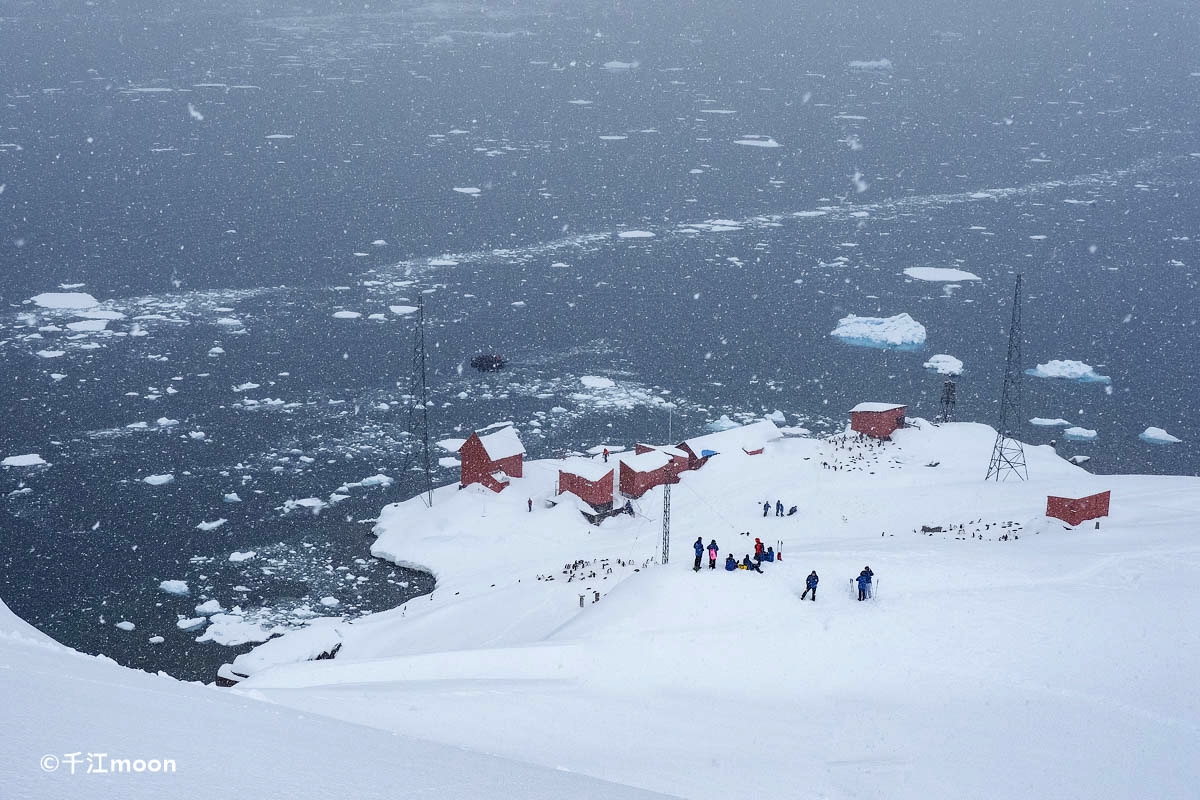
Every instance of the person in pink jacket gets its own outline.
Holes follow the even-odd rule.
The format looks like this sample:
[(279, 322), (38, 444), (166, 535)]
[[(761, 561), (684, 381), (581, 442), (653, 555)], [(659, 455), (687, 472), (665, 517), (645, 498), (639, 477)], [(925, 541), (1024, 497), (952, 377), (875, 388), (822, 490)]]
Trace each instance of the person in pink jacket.
[(707, 550), (709, 558), (709, 568), (715, 570), (719, 549), (715, 539), (712, 539), (709, 544)]

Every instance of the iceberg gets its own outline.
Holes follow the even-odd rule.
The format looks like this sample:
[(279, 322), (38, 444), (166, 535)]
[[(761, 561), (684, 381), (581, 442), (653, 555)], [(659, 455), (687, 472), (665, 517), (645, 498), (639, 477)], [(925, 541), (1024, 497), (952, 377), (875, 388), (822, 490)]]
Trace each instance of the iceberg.
[(1097, 374), (1091, 365), (1075, 360), (1061, 360), (1055, 359), (1043, 364), (1039, 364), (1034, 368), (1026, 370), (1025, 374), (1035, 377), (1046, 378), (1057, 378), (1085, 383), (1111, 383), (1111, 377)]
[(1138, 437), (1146, 442), (1151, 444), (1162, 445), (1180, 443), (1181, 439), (1170, 434), (1161, 428), (1151, 426), (1146, 428)]
[(849, 344), (876, 348), (914, 350), (922, 347), (926, 339), (926, 328), (905, 312), (891, 317), (882, 318), (851, 315), (840, 319), (837, 327), (829, 334)]

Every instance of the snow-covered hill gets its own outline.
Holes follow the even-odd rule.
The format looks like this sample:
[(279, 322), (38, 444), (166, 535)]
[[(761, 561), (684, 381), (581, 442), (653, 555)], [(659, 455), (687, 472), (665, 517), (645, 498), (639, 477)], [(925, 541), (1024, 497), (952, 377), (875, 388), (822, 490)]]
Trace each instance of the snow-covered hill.
[[(998, 484), (982, 481), (995, 432), (983, 425), (918, 423), (884, 444), (779, 437), (754, 456), (729, 445), (736, 430), (707, 439), (720, 454), (672, 488), (670, 562), (660, 566), (662, 489), (635, 501), (638, 513), (589, 526), (571, 502), (548, 508), (557, 464), (533, 461), (503, 494), (444, 486), (428, 509), (417, 498), (387, 507), (380, 516), (376, 554), (435, 571), (438, 590), (394, 610), (273, 640), (237, 662), (251, 678), (230, 691), (133, 672), (56, 646), (1, 610), (0, 687), (14, 713), (0, 737), (0, 768), (16, 779), (14, 796), (209, 796), (218, 786), (262, 796), (633, 797), (643, 790), (684, 797), (1091, 798), (1191, 798), (1200, 777), (1200, 698), (1192, 686), (1200, 652), (1195, 625), (1200, 479), (1092, 475), (1058, 458), (1049, 447), (1027, 447), (1030, 481)], [(176, 774), (103, 776), (42, 773), (41, 755), (107, 751), (114, 758), (176, 758)], [(742, 558), (757, 537), (784, 550), (763, 572), (692, 570), (692, 544), (698, 537)], [(1043, 516), (1046, 494), (1077, 496), (1111, 489), (1111, 516), (1072, 530)], [(868, 563), (878, 582), (876, 600), (857, 602), (850, 581)], [(798, 598), (811, 569), (822, 577), (816, 602)], [(286, 664), (338, 645), (336, 659)], [(776, 499), (799, 513), (776, 518)]]

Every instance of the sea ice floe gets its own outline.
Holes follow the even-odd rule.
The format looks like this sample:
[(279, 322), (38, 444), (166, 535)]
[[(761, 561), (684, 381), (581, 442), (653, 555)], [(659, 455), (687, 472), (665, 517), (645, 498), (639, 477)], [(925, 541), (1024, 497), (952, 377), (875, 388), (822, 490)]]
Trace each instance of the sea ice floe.
[(938, 354), (933, 356), (922, 365), (926, 368), (934, 370), (940, 374), (953, 376), (957, 376), (961, 374), (964, 368), (963, 362), (959, 359), (950, 355), (944, 354)]
[(1096, 373), (1092, 366), (1077, 360), (1059, 360), (1055, 359), (1025, 371), (1029, 375), (1042, 378), (1054, 378), (1070, 380), (1087, 383), (1111, 383), (1111, 377)]
[(186, 596), (191, 592), (187, 581), (176, 579), (171, 580), (165, 580), (160, 583), (159, 588), (166, 593), (182, 596)]
[(65, 351), (59, 350), (52, 350), (44, 349), (36, 352), (36, 355), (43, 358), (57, 358), (65, 355)]
[(47, 463), (39, 454), (32, 453), (5, 457), (0, 463), (0, 466), (7, 467), (24, 467), (41, 466)]
[(1071, 426), (1071, 423), (1067, 420), (1060, 418), (1053, 419), (1036, 417), (1029, 420), (1030, 424), (1037, 426), (1047, 427), (1060, 426)]
[(225, 518), (220, 518), (213, 521), (203, 521), (196, 525), (196, 529), (203, 531), (210, 531), (215, 530), (226, 524), (229, 521)]
[(343, 310), (337, 311), (332, 314), (333, 317), (339, 319), (358, 319), (362, 316), (361, 312)]
[(926, 329), (905, 312), (888, 318), (848, 316), (841, 319), (831, 335), (844, 341), (849, 344), (880, 348), (919, 349), (926, 341)]
[(228, 560), (236, 563), (248, 560), (253, 558), (257, 555), (256, 551), (234, 551), (229, 555)]
[(216, 599), (211, 599), (200, 604), (195, 607), (195, 613), (202, 615), (210, 615), (222, 612), (224, 609)]
[(1151, 426), (1146, 428), (1138, 437), (1148, 443), (1161, 445), (1179, 443), (1183, 440), (1170, 434), (1161, 428)]
[(208, 619), (202, 616), (201, 617), (187, 618), (182, 618), (177, 621), (177, 627), (181, 630), (192, 630), (203, 626), (208, 623)]
[(242, 498), (236, 493), (226, 493), (223, 497), (223, 501), (226, 503), (240, 503)]
[(56, 293), (45, 293), (39, 294), (30, 299), (30, 302), (42, 308), (70, 310), (92, 308), (98, 305), (98, 301), (91, 294), (79, 292), (60, 292)]
[(735, 144), (739, 145), (766, 148), (777, 148), (782, 145), (770, 136), (762, 135), (752, 135), (743, 135), (743, 137), (734, 141)]
[(619, 238), (625, 239), (644, 238), (653, 238), (656, 236), (653, 232), (641, 230), (629, 230), (625, 231), (622, 231), (617, 234)]
[(581, 376), (580, 381), (584, 386), (596, 389), (605, 389), (612, 388), (616, 385), (613, 380), (605, 377), (593, 376)]
[(887, 58), (882, 58), (871, 60), (853, 60), (848, 63), (848, 67), (855, 70), (876, 71), (887, 71), (893, 68), (892, 62)]
[(974, 280), (980, 280), (979, 276), (966, 271), (952, 268), (922, 267), (904, 268), (903, 273), (912, 278), (925, 281), (941, 281), (952, 282)]
[(148, 476), (142, 479), (143, 482), (152, 486), (159, 486), (169, 484), (175, 480), (174, 474), (167, 474), (157, 474)]
[(1076, 426), (1072, 426), (1064, 430), (1063, 434), (1064, 438), (1073, 441), (1092, 441), (1096, 439), (1098, 435), (1096, 430), (1088, 429)]
[(127, 631), (133, 631), (136, 627), (134, 623), (129, 621), (121, 621), (123, 622), (116, 623), (115, 627), (122, 630)]
[(476, 196), (480, 194), (481, 190), (477, 187), (452, 187), (453, 191), (472, 196)]
[(419, 310), (417, 306), (399, 305), (389, 306), (389, 310), (394, 314), (402, 316), (411, 314), (416, 312)]

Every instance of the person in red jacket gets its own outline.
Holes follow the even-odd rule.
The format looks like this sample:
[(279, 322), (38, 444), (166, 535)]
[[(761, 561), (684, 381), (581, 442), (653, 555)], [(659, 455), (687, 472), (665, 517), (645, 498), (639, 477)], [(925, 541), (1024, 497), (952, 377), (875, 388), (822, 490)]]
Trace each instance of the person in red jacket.
[(760, 539), (755, 537), (754, 554), (754, 559), (759, 562), (763, 561), (765, 548)]

